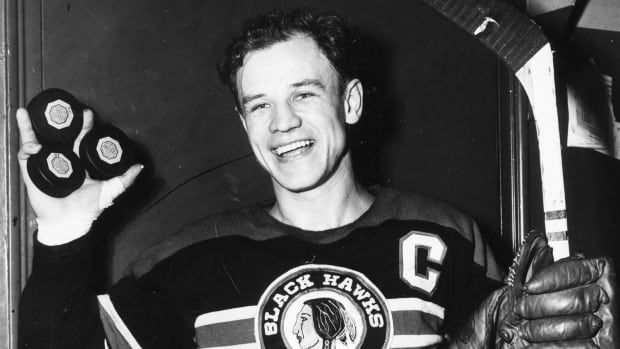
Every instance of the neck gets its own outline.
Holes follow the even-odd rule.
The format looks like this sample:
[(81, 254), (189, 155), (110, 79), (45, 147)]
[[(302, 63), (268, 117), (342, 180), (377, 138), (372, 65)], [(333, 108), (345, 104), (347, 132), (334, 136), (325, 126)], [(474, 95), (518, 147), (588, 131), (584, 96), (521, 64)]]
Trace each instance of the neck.
[(374, 200), (373, 196), (369, 193), (354, 179), (351, 161), (348, 153), (336, 171), (328, 180), (317, 187), (303, 192), (291, 192), (274, 183), (274, 190), (276, 198), (276, 203), (270, 210), (270, 214), (276, 219), (282, 222), (305, 230), (318, 231), (336, 228), (351, 223), (360, 217), (370, 206)]

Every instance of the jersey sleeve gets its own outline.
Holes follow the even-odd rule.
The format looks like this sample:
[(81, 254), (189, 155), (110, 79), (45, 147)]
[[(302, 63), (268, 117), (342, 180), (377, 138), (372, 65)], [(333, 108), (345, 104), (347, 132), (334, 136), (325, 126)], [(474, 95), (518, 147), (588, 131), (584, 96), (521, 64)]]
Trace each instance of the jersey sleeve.
[(400, 219), (417, 220), (434, 223), (448, 229), (449, 233), (445, 237), (451, 262), (443, 267), (443, 279), (444, 285), (442, 298), (446, 304), (446, 312), (443, 327), (443, 332), (453, 332), (492, 291), (501, 287), (504, 274), (497, 262), (491, 249), (484, 239), (475, 221), (455, 207), (440, 200), (418, 194), (387, 190), (384, 195), (386, 211), (382, 215), (389, 217), (395, 216)]
[(480, 232), (476, 224), (472, 219), (468, 219), (468, 223), (469, 227), (461, 227), (464, 229), (463, 234), (470, 239), (472, 246), (470, 250), (462, 254), (464, 258), (460, 260), (455, 268), (458, 272), (454, 276), (455, 282), (451, 302), (452, 305), (446, 315), (446, 320), (444, 324), (444, 332), (451, 333), (455, 332), (474, 311), (490, 293), (502, 286), (503, 273), (498, 265), (488, 244), (484, 241)]
[(19, 336), (19, 348), (110, 348), (114, 349), (141, 348), (196, 348), (193, 339), (193, 325), (181, 316), (181, 311), (166, 285), (170, 273), (160, 272), (162, 268), (157, 269), (139, 279), (132, 276), (124, 278), (109, 289), (108, 293), (101, 294), (102, 274), (97, 265), (98, 249), (95, 234), (90, 233), (84, 237), (65, 245), (50, 247), (36, 242), (32, 273), (28, 280), (20, 301)]
[(92, 233), (67, 244), (52, 247), (43, 245), (35, 241), (34, 248), (33, 269), (20, 298), (18, 343), (19, 348), (103, 348), (103, 330), (99, 321), (97, 302), (95, 296), (101, 281), (96, 270), (95, 258), (96, 252), (95, 246), (96, 240)]
[(128, 276), (122, 279), (110, 289), (108, 293), (97, 296), (101, 320), (110, 348), (119, 349), (154, 348), (195, 348), (193, 320), (184, 302), (190, 297), (186, 297), (174, 290), (174, 285), (167, 283), (175, 281), (157, 268), (139, 279), (132, 276)]

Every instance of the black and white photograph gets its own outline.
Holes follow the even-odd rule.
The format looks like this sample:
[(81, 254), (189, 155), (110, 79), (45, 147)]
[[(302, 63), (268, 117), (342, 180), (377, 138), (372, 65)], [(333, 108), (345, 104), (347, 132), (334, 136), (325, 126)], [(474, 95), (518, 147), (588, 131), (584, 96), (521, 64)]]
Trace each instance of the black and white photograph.
[(620, 260), (620, 3), (616, 0), (258, 0), (6, 0), (0, 3), (0, 104), (2, 112), (0, 131), (0, 349), (104, 348), (297, 349), (382, 349), (453, 348), (457, 349), (620, 348), (617, 289)]

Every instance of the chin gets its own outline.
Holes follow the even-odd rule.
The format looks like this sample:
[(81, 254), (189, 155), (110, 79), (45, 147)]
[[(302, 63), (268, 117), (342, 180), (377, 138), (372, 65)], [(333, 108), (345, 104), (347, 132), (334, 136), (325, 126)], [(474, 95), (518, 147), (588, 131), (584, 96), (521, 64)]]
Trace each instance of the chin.
[(298, 193), (309, 191), (314, 189), (320, 186), (325, 181), (323, 176), (314, 175), (310, 175), (306, 173), (305, 175), (283, 175), (279, 177), (283, 180), (280, 180), (276, 177), (272, 177), (277, 184), (279, 186), (288, 191)]
[(314, 189), (318, 187), (320, 184), (314, 183), (309, 184), (305, 183), (298, 183), (282, 182), (278, 182), (278, 186), (290, 192), (297, 193), (301, 193), (309, 191)]

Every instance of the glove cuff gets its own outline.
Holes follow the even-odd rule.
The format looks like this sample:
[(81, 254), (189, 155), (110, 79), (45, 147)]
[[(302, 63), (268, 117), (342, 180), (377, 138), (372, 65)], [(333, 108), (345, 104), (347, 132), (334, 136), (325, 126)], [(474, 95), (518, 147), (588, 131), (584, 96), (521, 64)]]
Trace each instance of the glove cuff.
[(482, 348), (493, 348), (496, 340), (496, 325), (499, 319), (500, 308), (503, 303), (509, 288), (505, 286), (491, 293), (481, 304), (458, 331), (449, 344), (449, 348), (467, 349)]
[(75, 240), (87, 234), (90, 229), (95, 218), (90, 215), (75, 215), (71, 216), (65, 216), (59, 219), (50, 220), (48, 219), (37, 219), (38, 229), (37, 239), (41, 244), (49, 246), (58, 246)]

